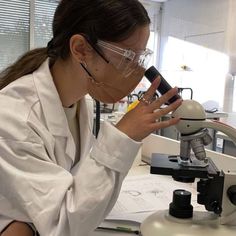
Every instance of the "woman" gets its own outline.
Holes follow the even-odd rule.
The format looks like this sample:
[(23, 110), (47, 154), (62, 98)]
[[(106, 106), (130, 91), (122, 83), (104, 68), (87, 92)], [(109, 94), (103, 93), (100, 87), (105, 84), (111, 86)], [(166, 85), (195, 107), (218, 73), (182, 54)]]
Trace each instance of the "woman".
[(33, 230), (37, 230), (38, 234), (42, 236), (85, 236), (95, 229), (109, 212), (117, 199), (122, 181), (130, 168), (143, 139), (155, 130), (176, 124), (179, 119), (173, 119), (163, 122), (155, 122), (162, 116), (174, 110), (182, 103), (180, 99), (162, 110), (158, 108), (178, 92), (176, 88), (171, 90), (156, 101), (151, 101), (160, 80), (155, 80), (137, 107), (125, 115), (115, 127), (105, 121), (96, 140), (92, 135), (93, 107), (92, 98), (105, 103), (113, 103), (128, 95), (140, 81), (144, 73), (145, 65), (152, 51), (145, 49), (149, 36), (149, 28), (150, 20), (143, 6), (136, 0), (61, 0), (55, 14), (53, 24), (53, 38), (46, 48), (36, 49), (27, 53), (14, 64), (2, 72), (0, 98), (0, 136), (0, 230), (3, 236), (18, 235), (33, 235)]

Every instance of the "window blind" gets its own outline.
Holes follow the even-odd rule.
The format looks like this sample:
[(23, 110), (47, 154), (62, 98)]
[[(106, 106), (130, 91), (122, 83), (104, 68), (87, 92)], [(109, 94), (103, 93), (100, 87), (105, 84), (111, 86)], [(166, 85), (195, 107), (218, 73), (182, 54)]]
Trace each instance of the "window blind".
[(28, 50), (29, 46), (29, 0), (0, 0), (0, 71), (6, 67), (14, 62), (17, 58)]
[(52, 38), (52, 22), (54, 15), (55, 10), (58, 4), (58, 0), (36, 0), (35, 3), (35, 13), (34, 32), (34, 46), (37, 47), (45, 47), (50, 39)]

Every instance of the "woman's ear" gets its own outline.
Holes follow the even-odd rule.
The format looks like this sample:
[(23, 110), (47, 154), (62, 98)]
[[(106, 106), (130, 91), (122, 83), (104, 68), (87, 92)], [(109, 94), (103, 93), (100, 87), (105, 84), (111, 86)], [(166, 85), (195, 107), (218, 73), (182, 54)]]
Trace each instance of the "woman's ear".
[(92, 49), (88, 42), (87, 41), (83, 36), (79, 34), (75, 34), (77, 35), (73, 35), (70, 39), (70, 50), (71, 56), (75, 59), (80, 62), (85, 60), (85, 58), (88, 58), (92, 51)]

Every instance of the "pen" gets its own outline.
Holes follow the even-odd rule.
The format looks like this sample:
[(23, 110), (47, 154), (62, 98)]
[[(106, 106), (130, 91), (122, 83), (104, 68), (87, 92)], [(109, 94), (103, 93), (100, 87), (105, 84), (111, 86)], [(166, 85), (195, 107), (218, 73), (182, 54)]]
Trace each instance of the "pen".
[(126, 233), (139, 235), (139, 231), (137, 230), (133, 230), (129, 228), (123, 227), (114, 227), (116, 228), (108, 227), (97, 227), (96, 230), (105, 230), (118, 232), (122, 232)]

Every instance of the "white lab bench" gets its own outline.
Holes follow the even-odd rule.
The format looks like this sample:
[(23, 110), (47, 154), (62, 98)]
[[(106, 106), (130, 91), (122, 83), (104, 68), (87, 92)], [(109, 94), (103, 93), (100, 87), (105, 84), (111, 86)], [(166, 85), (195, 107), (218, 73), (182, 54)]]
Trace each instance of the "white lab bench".
[[(223, 141), (222, 149), (222, 153), (229, 155), (234, 156), (236, 157), (236, 146), (228, 136), (221, 132), (216, 132), (215, 137), (219, 139), (222, 139)], [(226, 117), (224, 117), (220, 120), (223, 122), (235, 128), (236, 128), (236, 113), (228, 113), (230, 114)]]
[(216, 133), (215, 137), (223, 140), (222, 151), (222, 153), (229, 155), (234, 156), (236, 157), (236, 146), (228, 136), (221, 132), (216, 132)]

